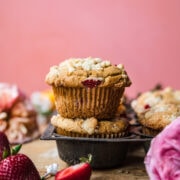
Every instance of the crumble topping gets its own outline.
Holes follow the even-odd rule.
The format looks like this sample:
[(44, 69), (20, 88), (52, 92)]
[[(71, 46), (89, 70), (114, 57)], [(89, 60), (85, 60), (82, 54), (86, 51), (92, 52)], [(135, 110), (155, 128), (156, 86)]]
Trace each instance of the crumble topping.
[(143, 126), (148, 127), (152, 129), (158, 130), (162, 130), (166, 126), (176, 119), (176, 118), (180, 116), (180, 92), (179, 90), (175, 90), (170, 87), (166, 87), (166, 88), (158, 90), (150, 91), (143, 93), (136, 99), (132, 101), (131, 105), (138, 117), (138, 120)]
[(86, 58), (71, 58), (66, 60), (62, 62), (58, 65), (54, 66), (51, 67), (49, 72), (46, 76), (45, 81), (50, 85), (56, 86), (75, 87), (83, 87), (83, 86), (82, 82), (86, 80), (93, 79), (101, 79), (102, 83), (98, 86), (102, 87), (109, 86), (123, 87), (130, 86), (131, 82), (122, 64), (117, 65), (117, 66), (112, 64), (107, 60), (103, 60), (99, 58), (93, 58), (90, 57)]

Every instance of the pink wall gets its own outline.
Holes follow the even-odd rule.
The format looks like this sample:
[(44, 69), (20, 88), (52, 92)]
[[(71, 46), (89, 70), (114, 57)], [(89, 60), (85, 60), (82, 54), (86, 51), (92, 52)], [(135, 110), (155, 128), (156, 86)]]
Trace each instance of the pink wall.
[(45, 74), (49, 71), (49, 67), (69, 57), (85, 57), (89, 56), (105, 58), (110, 60), (114, 63), (123, 63), (134, 84), (128, 89), (127, 93), (132, 96), (139, 91), (143, 91), (153, 87), (156, 83), (161, 82), (166, 86), (168, 85), (176, 88), (180, 88), (179, 78), (180, 74), (179, 68), (180, 66), (180, 0), (30, 0), (26, 1), (20, 0), (0, 0), (0, 81), (13, 83), (17, 83), (25, 92), (30, 93), (36, 90), (42, 90), (50, 87), (44, 83)]

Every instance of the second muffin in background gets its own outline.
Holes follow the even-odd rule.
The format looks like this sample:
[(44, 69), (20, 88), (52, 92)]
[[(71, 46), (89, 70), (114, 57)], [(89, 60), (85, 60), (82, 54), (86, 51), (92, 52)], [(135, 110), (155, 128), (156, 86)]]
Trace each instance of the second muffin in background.
[(111, 64), (110, 61), (104, 61), (99, 58), (90, 58), (74, 58), (66, 60), (58, 65), (51, 67), (49, 72), (46, 77), (46, 82), (52, 86), (54, 92), (55, 98), (56, 108), (59, 114), (60, 113), (62, 117), (69, 118), (85, 118), (94, 117), (100, 119), (110, 118), (114, 117), (120, 101), (126, 87), (131, 85), (131, 82), (122, 64), (116, 66)]
[(142, 125), (142, 132), (147, 135), (154, 136), (155, 136), (160, 132), (168, 125), (178, 117), (180, 116), (180, 91), (178, 90), (173, 89), (169, 87), (167, 87), (163, 89), (159, 89), (142, 93), (138, 98), (132, 101), (131, 105), (134, 110), (136, 113), (138, 118), (138, 122)]

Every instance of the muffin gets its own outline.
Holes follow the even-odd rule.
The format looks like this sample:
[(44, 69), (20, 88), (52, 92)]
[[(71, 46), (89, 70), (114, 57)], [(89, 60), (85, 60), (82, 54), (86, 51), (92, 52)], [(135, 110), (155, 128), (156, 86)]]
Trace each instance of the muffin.
[(111, 119), (111, 121), (107, 120), (99, 120), (93, 117), (84, 119), (80, 118), (71, 119), (62, 117), (62, 116), (58, 114), (58, 115), (52, 117), (51, 122), (51, 124), (55, 126), (56, 132), (61, 135), (75, 137), (84, 137), (103, 138), (115, 138), (122, 137), (128, 134), (128, 122), (126, 119), (118, 117)]
[(176, 90), (172, 90), (174, 89), (168, 87), (168, 88), (163, 89), (161, 90), (149, 91), (141, 94), (137, 99), (132, 101), (131, 105), (134, 110), (136, 113), (138, 118), (138, 122), (142, 125), (142, 130), (144, 134), (154, 136), (158, 134), (161, 131), (169, 124), (180, 115), (180, 91)]
[(54, 115), (51, 119), (51, 123), (55, 128), (55, 132), (60, 135), (73, 137), (77, 137), (104, 138), (116, 138), (123, 137), (128, 135), (129, 125), (129, 119), (127, 116), (127, 109), (125, 103), (124, 98), (123, 98), (117, 109), (116, 114), (115, 112), (115, 117), (110, 119), (105, 119), (101, 120), (94, 117), (86, 118), (77, 118), (71, 119), (62, 117), (59, 113), (58, 115)]
[(55, 96), (55, 100), (56, 108), (59, 114), (63, 117), (72, 119), (77, 118), (87, 118), (94, 117), (100, 119), (105, 119), (112, 118), (115, 114), (122, 96), (126, 87), (131, 85), (131, 82), (122, 64), (117, 66), (113, 65), (108, 61), (104, 61), (98, 58), (88, 58), (74, 58), (66, 60), (58, 65), (51, 67), (49, 72), (46, 76), (46, 82), (51, 85)]

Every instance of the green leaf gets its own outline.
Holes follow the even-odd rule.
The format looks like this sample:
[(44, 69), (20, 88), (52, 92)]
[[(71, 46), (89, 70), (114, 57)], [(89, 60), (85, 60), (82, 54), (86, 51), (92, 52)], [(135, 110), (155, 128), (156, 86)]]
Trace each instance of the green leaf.
[(4, 159), (10, 155), (8, 150), (6, 148), (3, 152), (2, 158)]
[(90, 164), (92, 160), (92, 155), (90, 154), (88, 154), (88, 157), (83, 157), (79, 158), (80, 162), (85, 162)]
[(22, 144), (20, 144), (11, 149), (11, 154), (13, 155), (17, 154), (20, 150), (22, 146)]

